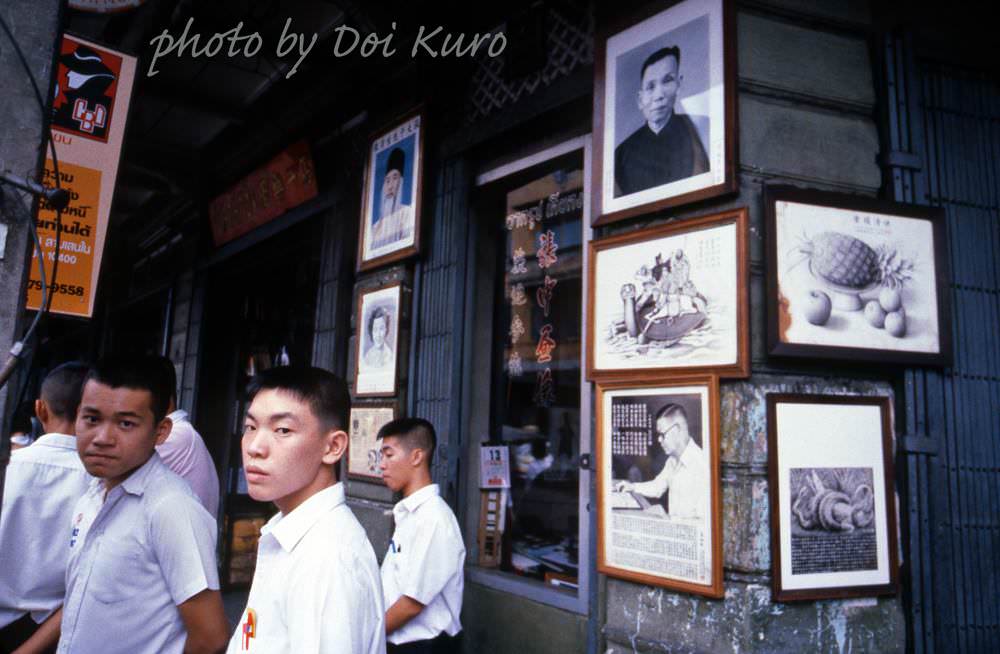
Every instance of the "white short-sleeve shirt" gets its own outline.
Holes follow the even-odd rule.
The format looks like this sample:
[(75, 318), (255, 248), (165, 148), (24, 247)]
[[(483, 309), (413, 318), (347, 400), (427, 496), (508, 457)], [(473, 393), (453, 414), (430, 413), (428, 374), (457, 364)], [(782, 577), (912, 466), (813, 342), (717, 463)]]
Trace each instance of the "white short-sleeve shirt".
[(179, 409), (168, 415), (173, 425), (168, 438), (155, 448), (166, 466), (185, 479), (210, 515), (217, 516), (220, 496), (220, 486), (215, 464), (201, 436), (189, 421), (187, 412)]
[(388, 641), (394, 644), (433, 639), (442, 633), (454, 636), (461, 630), (460, 618), (464, 586), (464, 563), (466, 551), (454, 513), (441, 497), (438, 485), (430, 484), (396, 504), (393, 509), (396, 527), (381, 569), (385, 606), (390, 608), (401, 596), (405, 595), (423, 604), (424, 608), (417, 616), (388, 636)]
[(76, 502), (85, 493), (92, 478), (84, 469), (77, 453), (75, 436), (52, 433), (43, 436), (30, 446), (13, 452), (6, 471), (2, 508), (0, 512), (0, 627), (4, 627), (29, 612), (36, 623), (41, 623), (62, 604), (65, 591), (65, 574), (69, 553), (67, 545), (71, 519)]
[(205, 589), (219, 589), (215, 552), (217, 523), (202, 506), (185, 481), (168, 469), (155, 452), (151, 459), (105, 495), (104, 481), (96, 478), (73, 511), (72, 528), (66, 536), (70, 551), (58, 653), (97, 652), (104, 654), (182, 654), (187, 634), (177, 606)]
[(247, 605), (230, 641), (227, 653), (293, 654), (306, 653), (339, 654), (385, 654), (384, 607), (376, 557), (364, 530), (346, 503), (343, 483), (338, 483), (313, 495), (288, 514), (277, 514), (261, 529), (256, 567)]

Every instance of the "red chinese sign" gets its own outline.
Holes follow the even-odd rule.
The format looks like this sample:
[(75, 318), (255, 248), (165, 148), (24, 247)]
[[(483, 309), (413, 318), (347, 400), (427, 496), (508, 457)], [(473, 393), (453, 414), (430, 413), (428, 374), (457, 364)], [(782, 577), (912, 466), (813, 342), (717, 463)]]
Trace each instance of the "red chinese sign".
[(249, 175), (210, 203), (209, 216), (214, 242), (218, 246), (230, 241), (276, 218), (291, 209), (317, 196), (318, 192), (313, 162), (306, 141), (301, 141), (292, 145), (266, 164)]

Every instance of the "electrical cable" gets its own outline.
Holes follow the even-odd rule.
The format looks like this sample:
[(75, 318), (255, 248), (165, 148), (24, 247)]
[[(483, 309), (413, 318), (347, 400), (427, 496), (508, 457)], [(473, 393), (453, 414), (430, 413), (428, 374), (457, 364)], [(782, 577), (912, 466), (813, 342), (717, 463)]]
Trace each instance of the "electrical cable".
[[(62, 209), (56, 207), (56, 235), (52, 271), (52, 288), (50, 289), (46, 279), (43, 252), (31, 211), (27, 212), (28, 223), (35, 245), (39, 260), (42, 301), (31, 324), (23, 337), (14, 343), (9, 352), (10, 356), (0, 371), (0, 389), (4, 386), (20, 362), (25, 343), (30, 343), (43, 316), (49, 313), (53, 299), (61, 245), (62, 223)], [(55, 187), (60, 190), (61, 182), (55, 145), (51, 135), (51, 122), (36, 79), (19, 44), (2, 15), (0, 15), (0, 26), (11, 44), (30, 83), (40, 110), (42, 123), (42, 151), (48, 146), (51, 154), (54, 176)], [(18, 396), (23, 396), (27, 380), (26, 378)]]

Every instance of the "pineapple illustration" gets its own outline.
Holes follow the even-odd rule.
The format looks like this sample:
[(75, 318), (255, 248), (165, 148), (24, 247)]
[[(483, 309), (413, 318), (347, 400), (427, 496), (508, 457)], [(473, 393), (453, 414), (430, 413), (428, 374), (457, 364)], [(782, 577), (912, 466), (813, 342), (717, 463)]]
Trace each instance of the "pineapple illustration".
[(835, 285), (861, 290), (875, 284), (899, 289), (912, 276), (913, 262), (899, 256), (897, 251), (883, 245), (873, 248), (858, 238), (838, 232), (822, 232), (810, 240), (806, 239), (798, 249), (810, 263), (810, 268), (814, 274)]

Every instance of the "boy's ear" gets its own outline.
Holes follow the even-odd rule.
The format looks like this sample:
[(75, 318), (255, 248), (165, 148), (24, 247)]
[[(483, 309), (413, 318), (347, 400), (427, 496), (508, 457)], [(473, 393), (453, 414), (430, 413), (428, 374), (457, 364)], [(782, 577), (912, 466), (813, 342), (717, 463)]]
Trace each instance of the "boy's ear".
[(410, 452), (410, 463), (415, 467), (422, 466), (426, 458), (426, 453), (424, 449), (419, 447), (414, 447)]
[(336, 430), (328, 433), (327, 438), (327, 445), (322, 458), (323, 463), (329, 465), (336, 464), (344, 455), (347, 449), (349, 438), (346, 432), (341, 429)]
[(49, 416), (48, 407), (44, 400), (40, 399), (35, 399), (34, 408), (35, 415), (42, 424), (48, 423)]
[(161, 420), (156, 429), (156, 434), (155, 445), (160, 445), (168, 438), (173, 426), (172, 420), (166, 417)]

